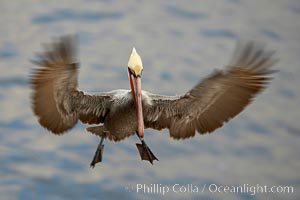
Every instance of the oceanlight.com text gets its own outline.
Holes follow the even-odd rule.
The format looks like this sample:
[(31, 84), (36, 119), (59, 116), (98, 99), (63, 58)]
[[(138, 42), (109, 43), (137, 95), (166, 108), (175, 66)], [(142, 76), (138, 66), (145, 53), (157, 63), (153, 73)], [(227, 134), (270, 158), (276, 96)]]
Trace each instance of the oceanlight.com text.
[(161, 184), (157, 183), (153, 184), (148, 184), (136, 183), (138, 184), (133, 184), (126, 186), (126, 191), (133, 192), (143, 194), (154, 194), (165, 195), (169, 193), (202, 193), (206, 192), (213, 193), (236, 193), (253, 195), (267, 193), (275, 193), (290, 194), (294, 192), (294, 186), (271, 186), (258, 184), (254, 185), (247, 184), (237, 185), (229, 185), (207, 184), (200, 185), (192, 184), (180, 184), (176, 183), (172, 185)]

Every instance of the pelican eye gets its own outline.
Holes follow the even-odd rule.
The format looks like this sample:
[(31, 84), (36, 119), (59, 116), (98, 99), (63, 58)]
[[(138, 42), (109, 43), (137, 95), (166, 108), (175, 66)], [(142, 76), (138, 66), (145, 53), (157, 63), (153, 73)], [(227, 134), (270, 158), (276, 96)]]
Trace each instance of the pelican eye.
[(143, 68), (140, 73), (140, 75), (137, 75), (141, 77), (143, 72)]
[(136, 77), (135, 71), (129, 67), (128, 66), (129, 73), (135, 77)]

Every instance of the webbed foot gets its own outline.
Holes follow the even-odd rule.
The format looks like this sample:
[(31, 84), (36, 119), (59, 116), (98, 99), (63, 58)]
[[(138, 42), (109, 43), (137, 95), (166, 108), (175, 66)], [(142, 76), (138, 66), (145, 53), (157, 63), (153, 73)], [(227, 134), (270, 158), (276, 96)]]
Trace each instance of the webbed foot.
[(102, 158), (104, 147), (103, 143), (102, 145), (104, 138), (105, 137), (101, 137), (101, 140), (98, 146), (92, 161), (90, 164), (90, 167), (93, 168), (94, 168), (96, 164), (102, 161)]
[(153, 161), (155, 160), (159, 161), (158, 160), (154, 154), (152, 152), (148, 146), (143, 139), (142, 141), (141, 139), (142, 144), (138, 144), (138, 143), (136, 144), (142, 160), (148, 160), (153, 166)]

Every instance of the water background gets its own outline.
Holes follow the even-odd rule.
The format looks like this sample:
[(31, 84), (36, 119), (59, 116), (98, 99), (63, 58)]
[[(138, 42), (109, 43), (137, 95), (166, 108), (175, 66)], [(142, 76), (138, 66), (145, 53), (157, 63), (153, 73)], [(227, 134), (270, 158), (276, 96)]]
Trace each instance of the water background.
[[(94, 0), (76, 1), (15, 1), (5, 0), (0, 2), (0, 157), (0, 199), (181, 199), (300, 199), (300, 124), (299, 96), (300, 76), (300, 0), (260, 0), (248, 1), (244, 0), (160, 1), (118, 1), (112, 0), (98, 1)], [(168, 131), (146, 130), (147, 142), (160, 160), (152, 166), (146, 162), (141, 162), (135, 145), (139, 139), (132, 137), (120, 143), (106, 142), (103, 163), (90, 170), (89, 165), (99, 140), (96, 136), (90, 134), (85, 131), (85, 126), (79, 123), (67, 134), (57, 136), (40, 127), (31, 110), (29, 79), (30, 70), (34, 67), (29, 61), (35, 58), (35, 53), (42, 50), (42, 43), (51, 42), (53, 37), (73, 33), (78, 34), (80, 66), (79, 84), (81, 89), (89, 92), (106, 91), (118, 88), (129, 88), (126, 66), (133, 46), (137, 49), (143, 60), (144, 67), (143, 80), (143, 89), (153, 92), (171, 95), (184, 93), (216, 68), (221, 69), (228, 63), (237, 40), (244, 39), (254, 39), (266, 42), (269, 48), (276, 50), (280, 62), (275, 66), (279, 70), (270, 86), (240, 115), (212, 134), (203, 136), (198, 135), (192, 139), (176, 141), (169, 138)], [(294, 190), (293, 194), (266, 193), (254, 195), (247, 193), (237, 193), (187, 192), (179, 193), (171, 192), (164, 194), (136, 192), (136, 184), (159, 184), (171, 187), (175, 184), (185, 186), (192, 184), (202, 189), (203, 185), (212, 184), (234, 186), (244, 185), (293, 186)]]

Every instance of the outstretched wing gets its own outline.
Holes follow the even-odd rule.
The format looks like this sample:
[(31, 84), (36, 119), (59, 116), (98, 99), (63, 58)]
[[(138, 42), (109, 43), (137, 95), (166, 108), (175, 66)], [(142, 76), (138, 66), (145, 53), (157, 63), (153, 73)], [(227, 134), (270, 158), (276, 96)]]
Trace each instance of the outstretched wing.
[(109, 111), (112, 94), (110, 93), (103, 93), (97, 96), (84, 94), (82, 91), (77, 90), (78, 80), (78, 64), (76, 58), (76, 44), (74, 36), (67, 36), (59, 38), (59, 40), (50, 45), (46, 45), (44, 53), (38, 55), (39, 57), (34, 63), (38, 65), (39, 67), (33, 70), (31, 81), (33, 92), (32, 97), (32, 108), (35, 114), (39, 119), (40, 124), (55, 134), (60, 134), (68, 130), (74, 126), (79, 119), (84, 123), (100, 123), (103, 119), (106, 113)]
[(276, 61), (273, 57), (274, 52), (266, 51), (263, 45), (253, 42), (238, 45), (230, 65), (223, 71), (217, 71), (201, 82), (183, 96), (177, 97), (170, 97), (152, 94), (148, 94), (152, 101), (152, 105), (145, 105), (144, 112), (144, 119), (146, 127), (157, 129), (170, 128), (170, 136), (176, 139), (182, 139), (194, 136), (196, 131), (202, 134), (209, 133), (220, 127), (226, 122), (238, 114), (250, 103), (254, 96), (264, 89), (271, 78), (268, 76), (275, 71), (270, 69)]

